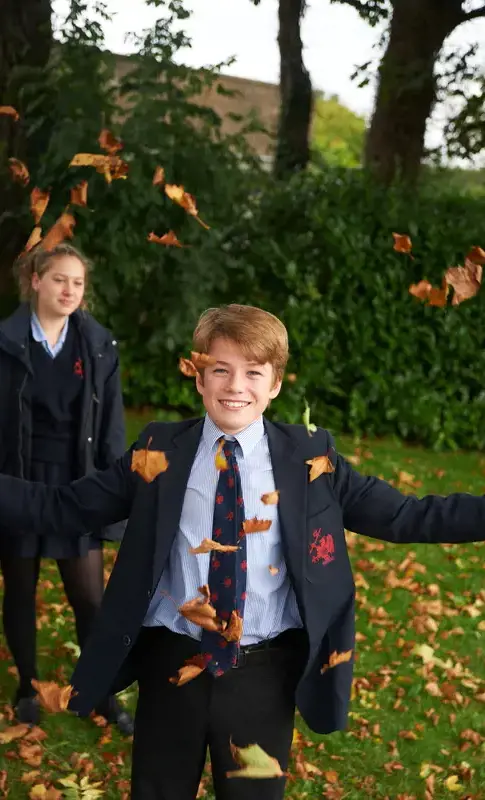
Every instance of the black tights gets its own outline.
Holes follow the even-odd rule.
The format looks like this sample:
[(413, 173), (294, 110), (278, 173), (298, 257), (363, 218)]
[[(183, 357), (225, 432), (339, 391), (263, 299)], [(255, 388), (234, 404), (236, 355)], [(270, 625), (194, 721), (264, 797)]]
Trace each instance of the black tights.
[[(31, 696), (35, 693), (31, 685), (31, 679), (37, 679), (36, 656), (36, 590), (39, 576), (40, 558), (24, 558), (16, 556), (2, 556), (0, 562), (4, 580), (3, 617), (4, 633), (19, 673), (20, 684), (17, 697)], [(76, 629), (79, 646), (83, 648), (97, 612), (101, 604), (104, 589), (103, 572), (103, 549), (89, 550), (87, 556), (57, 560), (57, 564), (68, 600), (74, 612)]]

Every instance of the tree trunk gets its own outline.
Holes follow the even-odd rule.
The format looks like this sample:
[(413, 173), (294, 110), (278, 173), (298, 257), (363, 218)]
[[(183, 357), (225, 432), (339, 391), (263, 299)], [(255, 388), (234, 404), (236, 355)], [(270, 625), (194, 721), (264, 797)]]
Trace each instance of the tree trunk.
[(418, 176), (424, 151), (424, 143), (427, 121), (432, 111), (436, 96), (435, 63), (445, 39), (462, 21), (461, 0), (394, 0), (387, 48), (380, 66), (375, 108), (366, 141), (365, 154), (365, 164), (382, 183), (389, 184), (397, 176), (410, 183), (415, 182)]
[(309, 139), (313, 100), (310, 76), (303, 63), (302, 44), (300, 26), (301, 19), (305, 9), (305, 0), (279, 0), (279, 28), (278, 41), (280, 53), (280, 111), (277, 147), (274, 168), (275, 176), (284, 177), (291, 173), (305, 168), (309, 159)]
[[(10, 117), (0, 116), (0, 312), (5, 312), (7, 304), (7, 297), (11, 296), (13, 285), (11, 270), (13, 262), (24, 245), (26, 233), (25, 222), (21, 218), (20, 209), (23, 204), (26, 189), (13, 182), (8, 167), (9, 156), (19, 158), (29, 164), (29, 155), (36, 142), (36, 136), (28, 138), (22, 112), (22, 92), (32, 70), (42, 70), (48, 63), (52, 43), (51, 4), (49, 0), (1, 0), (0, 7), (0, 105), (13, 105), (21, 114), (20, 122), (14, 122)], [(43, 113), (38, 109), (37, 114)]]

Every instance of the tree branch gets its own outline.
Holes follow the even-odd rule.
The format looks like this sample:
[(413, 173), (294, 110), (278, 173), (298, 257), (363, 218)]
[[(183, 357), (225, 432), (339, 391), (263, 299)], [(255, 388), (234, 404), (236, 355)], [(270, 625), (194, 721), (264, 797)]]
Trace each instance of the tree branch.
[(466, 22), (483, 17), (485, 16), (485, 5), (481, 7), (471, 11), (467, 13), (463, 13), (462, 18), (462, 22)]
[(384, 20), (388, 20), (390, 8), (385, 6), (388, 4), (392, 5), (393, 0), (383, 0), (356, 0), (330, 0), (331, 3), (338, 3), (350, 6), (356, 10), (363, 19), (373, 26)]

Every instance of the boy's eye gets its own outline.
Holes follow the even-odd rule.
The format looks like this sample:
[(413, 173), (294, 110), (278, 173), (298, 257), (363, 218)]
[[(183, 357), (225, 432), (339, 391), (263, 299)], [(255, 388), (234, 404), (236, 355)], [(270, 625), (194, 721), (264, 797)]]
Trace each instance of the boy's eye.
[(224, 373), (227, 371), (223, 368), (216, 368), (215, 370), (214, 368), (214, 373)]
[(254, 370), (251, 371), (250, 370), (248, 374), (254, 376), (261, 376), (262, 374), (261, 372)]

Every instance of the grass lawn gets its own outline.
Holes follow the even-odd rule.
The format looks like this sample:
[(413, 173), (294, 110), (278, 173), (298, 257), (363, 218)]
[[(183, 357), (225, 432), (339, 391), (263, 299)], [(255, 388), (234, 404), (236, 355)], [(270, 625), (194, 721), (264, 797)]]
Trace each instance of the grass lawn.
[[(394, 800), (485, 799), (485, 674), (483, 665), (485, 620), (484, 547), (481, 543), (462, 546), (392, 546), (350, 533), (348, 539), (358, 590), (358, 642), (352, 710), (347, 731), (323, 737), (311, 734), (299, 720), (287, 798), (321, 798), (359, 800), (370, 798)], [(37, 797), (51, 800), (62, 795), (47, 794), (35, 785), (54, 786), (67, 797), (94, 800), (96, 794), (87, 788), (96, 783), (105, 798), (129, 798), (130, 743), (108, 727), (99, 727), (100, 720), (81, 720), (66, 714), (44, 716), (41, 728), (47, 736), (39, 742), (26, 742), (25, 737), (0, 745), (0, 797), (17, 798)], [(388, 440), (356, 443), (347, 437), (336, 437), (340, 451), (354, 460), (359, 470), (392, 480), (405, 491), (444, 493), (463, 491), (479, 494), (485, 492), (485, 457), (476, 453), (437, 454)], [(67, 683), (76, 659), (73, 616), (60, 586), (55, 562), (44, 562), (38, 593), (38, 652), (42, 679)], [(15, 686), (14, 669), (4, 642), (0, 647), (0, 728), (7, 728), (11, 714), (9, 706)], [(129, 416), (129, 442), (146, 420)], [(73, 785), (80, 787), (83, 777), (85, 789), (64, 789), (58, 780), (73, 775)], [(106, 550), (107, 573), (117, 553), (114, 548)], [(133, 708), (136, 695), (134, 688), (125, 693), (126, 703)], [(421, 656), (413, 650), (416, 646), (425, 646)], [(211, 798), (209, 782), (204, 797)]]

